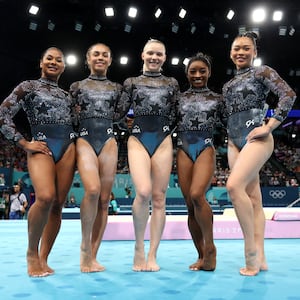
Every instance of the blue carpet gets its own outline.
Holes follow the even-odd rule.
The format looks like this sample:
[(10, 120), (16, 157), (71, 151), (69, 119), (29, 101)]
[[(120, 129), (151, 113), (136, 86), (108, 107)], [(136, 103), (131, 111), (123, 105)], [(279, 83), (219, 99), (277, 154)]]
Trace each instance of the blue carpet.
[[(188, 270), (188, 266), (196, 260), (196, 252), (191, 240), (165, 240), (161, 242), (158, 255), (158, 262), (161, 267), (161, 271), (154, 273), (138, 273), (131, 271), (133, 255), (134, 241), (103, 241), (99, 253), (99, 261), (106, 267), (106, 271), (100, 273), (82, 274), (79, 270), (79, 248), (81, 236), (79, 220), (63, 220), (61, 231), (49, 259), (49, 265), (55, 269), (55, 275), (43, 278), (31, 278), (27, 276), (25, 256), (27, 245), (27, 222), (23, 221), (0, 221), (0, 298), (7, 300), (20, 300), (27, 299), (32, 300), (61, 299), (65, 300), (74, 299), (116, 299), (120, 300), (135, 299), (147, 300), (152, 299), (160, 299), (243, 300), (300, 300), (299, 284), (300, 272), (300, 239), (266, 239), (266, 253), (270, 270), (253, 277), (241, 277), (238, 272), (244, 261), (242, 240), (216, 240), (217, 252), (217, 269), (213, 272), (194, 272)], [(146, 249), (150, 246), (146, 240)]]

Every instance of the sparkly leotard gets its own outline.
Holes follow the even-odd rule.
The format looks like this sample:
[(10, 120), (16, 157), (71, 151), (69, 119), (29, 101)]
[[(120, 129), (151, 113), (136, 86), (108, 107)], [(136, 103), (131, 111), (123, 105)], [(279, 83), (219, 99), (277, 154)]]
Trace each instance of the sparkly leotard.
[(113, 131), (113, 120), (116, 103), (121, 94), (122, 87), (120, 84), (112, 82), (105, 77), (99, 77), (91, 74), (89, 77), (81, 81), (73, 83), (70, 88), (70, 94), (74, 102), (80, 106), (80, 111), (78, 116), (79, 124), (79, 138), (85, 139), (93, 148), (97, 156), (99, 155), (106, 141), (114, 136)]
[(256, 68), (252, 67), (246, 69), (238, 70), (236, 76), (224, 85), (223, 89), (223, 93), (228, 121), (227, 122), (228, 137), (240, 150), (246, 143), (246, 137), (251, 130), (263, 124), (266, 111), (266, 97), (271, 90), (280, 99), (272, 117), (275, 118), (281, 122), (286, 118), (294, 103), (296, 96), (294, 92), (284, 80), (279, 76), (277, 72), (268, 66), (264, 65)]
[(131, 133), (134, 136), (141, 142), (151, 157), (162, 142), (166, 136), (170, 134), (175, 121), (175, 116), (177, 97), (179, 90), (179, 86), (177, 80), (171, 77), (167, 77), (157, 73), (144, 72), (143, 74), (138, 77), (129, 78), (125, 80), (123, 90), (122, 96), (119, 102), (117, 111), (120, 119), (132, 106), (134, 113), (134, 120)]
[(2, 103), (0, 109), (0, 130), (8, 140), (17, 142), (24, 137), (17, 129), (12, 119), (22, 107), (25, 112), (30, 125), (32, 139), (40, 141), (45, 141), (52, 153), (55, 162), (59, 161), (68, 147), (75, 139), (75, 134), (73, 129), (71, 109), (71, 102), (67, 92), (58, 87), (57, 83), (41, 77), (39, 80), (30, 80), (20, 83), (6, 99)]
[(222, 111), (223, 103), (221, 95), (213, 92), (207, 88), (195, 89), (193, 87), (182, 93), (179, 99), (178, 110), (178, 122), (177, 131), (178, 135), (177, 146), (185, 152), (194, 163), (204, 149), (208, 147), (213, 147), (213, 131), (217, 123), (219, 122)]

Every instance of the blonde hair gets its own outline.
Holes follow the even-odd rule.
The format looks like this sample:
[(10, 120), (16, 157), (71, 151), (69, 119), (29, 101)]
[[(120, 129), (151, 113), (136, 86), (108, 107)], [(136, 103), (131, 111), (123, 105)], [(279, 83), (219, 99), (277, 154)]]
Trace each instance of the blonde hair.
[(166, 53), (166, 47), (164, 43), (162, 41), (155, 39), (150, 38), (146, 43), (144, 46), (143, 51), (144, 52), (146, 48), (149, 44), (156, 43), (161, 44), (164, 48)]

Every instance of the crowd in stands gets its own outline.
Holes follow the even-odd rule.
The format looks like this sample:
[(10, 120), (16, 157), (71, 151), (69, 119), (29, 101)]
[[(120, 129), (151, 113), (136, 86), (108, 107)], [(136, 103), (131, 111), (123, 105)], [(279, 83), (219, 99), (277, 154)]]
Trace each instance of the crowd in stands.
[[(300, 148), (294, 148), (294, 145), (282, 138), (275, 137), (275, 147), (273, 155), (265, 165), (261, 171), (261, 186), (299, 186), (300, 174)], [(23, 150), (0, 137), (0, 167), (8, 168), (12, 168), (16, 171), (20, 171), (27, 172), (27, 165), (26, 154)], [(227, 153), (226, 140), (225, 143), (218, 145), (216, 149), (217, 162), (215, 174), (212, 181), (212, 186), (225, 186), (230, 171), (227, 164)], [(126, 150), (126, 139), (119, 139), (119, 152), (118, 173), (127, 174), (129, 171)], [(172, 173), (176, 174), (176, 167), (175, 150), (174, 152), (174, 160)]]

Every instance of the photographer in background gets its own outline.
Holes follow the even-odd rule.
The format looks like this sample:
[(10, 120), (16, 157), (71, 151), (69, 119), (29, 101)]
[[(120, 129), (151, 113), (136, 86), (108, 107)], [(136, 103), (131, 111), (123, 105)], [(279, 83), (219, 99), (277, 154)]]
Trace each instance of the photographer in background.
[(7, 190), (2, 190), (0, 193), (0, 220), (4, 219), (8, 219), (9, 203), (9, 194)]
[(26, 212), (26, 208), (28, 204), (28, 202), (25, 194), (21, 192), (21, 187), (19, 184), (15, 184), (12, 189), (12, 193), (10, 196), (10, 208), (9, 219), (23, 219), (24, 216)]

